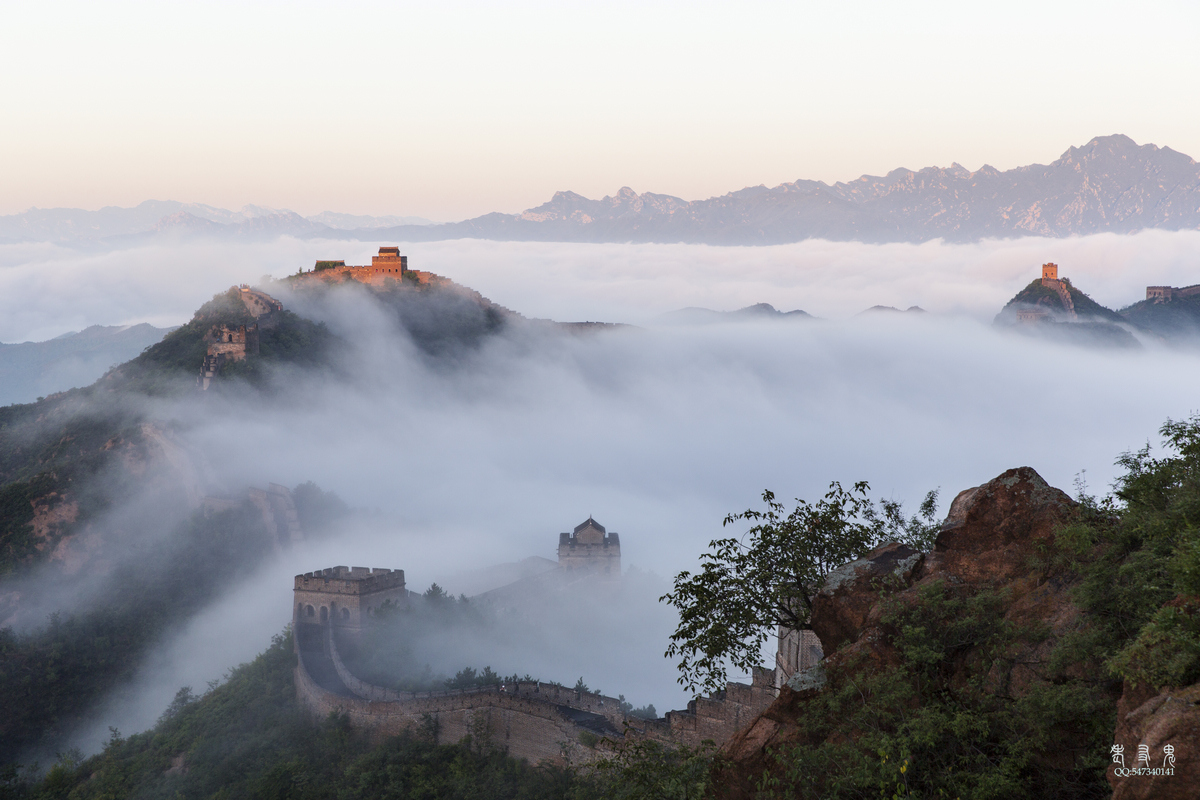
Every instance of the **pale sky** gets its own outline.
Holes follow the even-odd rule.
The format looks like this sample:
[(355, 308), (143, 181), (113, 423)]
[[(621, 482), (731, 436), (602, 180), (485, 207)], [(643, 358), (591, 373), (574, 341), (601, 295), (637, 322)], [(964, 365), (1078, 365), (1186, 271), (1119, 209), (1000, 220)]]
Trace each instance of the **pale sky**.
[(153, 197), (235, 208), (254, 203), (299, 211), (418, 215), (445, 221), (535, 206), (562, 189), (597, 198), (625, 186), (697, 199), (755, 185), (809, 178), (833, 182), (902, 167), (1044, 164), (1097, 135), (1122, 133), (1200, 158), (1200, 2), (803, 2), (679, 3), (461, 2), (241, 2), (58, 2), (6, 4), (0, 33), (5, 66), (0, 74), (0, 214), (37, 207), (131, 205)]

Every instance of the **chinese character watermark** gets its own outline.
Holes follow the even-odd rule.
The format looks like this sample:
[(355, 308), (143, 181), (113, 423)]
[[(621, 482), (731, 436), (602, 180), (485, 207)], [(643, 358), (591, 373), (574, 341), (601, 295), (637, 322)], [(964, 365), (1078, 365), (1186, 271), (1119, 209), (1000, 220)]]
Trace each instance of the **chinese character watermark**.
[(1120, 744), (1113, 744), (1110, 749), (1112, 763), (1116, 766), (1113, 773), (1117, 777), (1140, 777), (1173, 776), (1175, 764), (1175, 749), (1172, 744), (1168, 743), (1163, 746), (1162, 751), (1164, 756), (1161, 768), (1151, 768), (1149, 744), (1138, 744), (1137, 751), (1136, 767), (1126, 768), (1124, 758), (1125, 747)]

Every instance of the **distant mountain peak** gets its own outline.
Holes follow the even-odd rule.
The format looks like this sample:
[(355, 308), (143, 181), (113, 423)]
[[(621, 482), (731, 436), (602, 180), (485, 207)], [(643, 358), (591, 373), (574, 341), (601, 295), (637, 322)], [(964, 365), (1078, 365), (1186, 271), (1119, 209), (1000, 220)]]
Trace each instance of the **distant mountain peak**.
[(1200, 166), (1191, 157), (1166, 147), (1139, 145), (1123, 133), (1094, 137), (1081, 147), (1070, 147), (1051, 164), (1034, 164), (1001, 171), (986, 164), (973, 173), (955, 161), (949, 167), (897, 168), (883, 176), (863, 175), (851, 181), (832, 184), (802, 179), (774, 186), (750, 186), (706, 199), (689, 201), (670, 195), (636, 191), (627, 185), (596, 201), (569, 190), (556, 191), (547, 202), (516, 214), (491, 213), (465, 221), (438, 225), (412, 219), (363, 217), (326, 212), (308, 219), (288, 210), (249, 205), (236, 212), (199, 204), (147, 200), (134, 209), (32, 209), (21, 214), (0, 217), (0, 241), (77, 241), (150, 236), (189, 230), (205, 236), (260, 238), (279, 235), (415, 241), (462, 238), (597, 242), (685, 242), (724, 245), (767, 245), (818, 238), (836, 241), (894, 242), (959, 241), (1027, 236), (1061, 237), (1102, 232), (1130, 233), (1145, 229), (1200, 230)]

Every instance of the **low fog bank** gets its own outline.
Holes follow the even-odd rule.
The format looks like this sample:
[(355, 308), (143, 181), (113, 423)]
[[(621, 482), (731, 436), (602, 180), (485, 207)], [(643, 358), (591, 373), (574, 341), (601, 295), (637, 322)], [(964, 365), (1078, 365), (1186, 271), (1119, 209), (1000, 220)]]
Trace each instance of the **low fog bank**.
[(1103, 234), (1063, 239), (1028, 238), (985, 241), (971, 244), (926, 243), (874, 245), (816, 240), (769, 247), (719, 247), (692, 245), (524, 243), (463, 240), (418, 243), (279, 240), (240, 244), (190, 240), (105, 252), (83, 252), (49, 244), (0, 244), (0, 342), (39, 341), (95, 324), (111, 325), (145, 322), (160, 326), (181, 324), (212, 294), (235, 283), (256, 282), (262, 275), (285, 276), (329, 257), (365, 265), (380, 244), (400, 244), (412, 267), (445, 275), (530, 318), (646, 323), (663, 313), (690, 306), (729, 311), (763, 301), (783, 310), (802, 309), (819, 317), (842, 318), (878, 304), (989, 318), (1036, 275), (1043, 261), (1058, 262), (1062, 273), (1102, 304), (1116, 309), (1144, 298), (1145, 285), (1188, 285), (1199, 281), (1195, 254), (1200, 248), (1200, 232), (1151, 230), (1133, 235)]
[[(1000, 304), (1031, 279), (1035, 264), (1054, 259), (1101, 303), (1107, 301), (1057, 254), (1036, 255), (1035, 242), (996, 243), (991, 255), (979, 246), (805, 244), (842, 250), (840, 263), (804, 269), (787, 261), (806, 247), (739, 249), (506, 244), (474, 242), (433, 243), (410, 263), (447, 275), (530, 317), (636, 319), (686, 305), (733, 308), (760, 300), (834, 317), (831, 308), (855, 312), (873, 304), (938, 306), (927, 296), (903, 295), (902, 287), (917, 282), (947, 298), (974, 284), (978, 293), (952, 307), (985, 315), (871, 314), (840, 319), (703, 325), (653, 325), (569, 336), (550, 326), (518, 323), (474, 346), (434, 357), (414, 343), (387, 310), (353, 288), (307, 302), (276, 289), (286, 306), (324, 321), (350, 347), (335, 371), (280, 372), (277, 392), (241, 398), (216, 392), (178, 405), (173, 435), (187, 447), (209, 493), (233, 493), (272, 482), (294, 486), (310, 479), (362, 510), (330, 537), (284, 553), (197, 615), (161, 647), (77, 741), (94, 750), (111, 724), (128, 734), (151, 725), (183, 684), (198, 689), (261, 650), (290, 619), (292, 575), (339, 564), (405, 569), (409, 587), (420, 592), (441, 576), (536, 556), (554, 559), (558, 536), (590, 516), (621, 535), (623, 563), (668, 579), (681, 569), (693, 569), (726, 514), (757, 505), (762, 489), (815, 500), (831, 481), (869, 480), (875, 495), (917, 503), (928, 489), (942, 488), (942, 514), (955, 493), (1023, 464), (1068, 491), (1079, 472), (1100, 492), (1112, 481), (1116, 456), (1153, 438), (1162, 421), (1198, 410), (1200, 356), (1153, 347), (1134, 352), (1091, 350), (1005, 333), (987, 324)], [(582, 675), (590, 686), (665, 710), (686, 702), (665, 659), (664, 611), (647, 592), (594, 644), (586, 621), (597, 612), (588, 597), (570, 597), (561, 611), (581, 624), (549, 637), (558, 649), (448, 648), (441, 661), (570, 682)], [(184, 306), (186, 292), (210, 294), (268, 268), (247, 264), (266, 252), (242, 246), (240, 268), (223, 263), (177, 292), (164, 282), (148, 294)], [(1144, 282), (1191, 283), (1172, 255), (1200, 238), (1155, 232), (1116, 241), (1116, 252), (1134, 241), (1168, 243), (1154, 257), (1169, 276)], [(920, 274), (899, 280), (906, 268), (882, 261), (888, 253), (925, 255)], [(289, 256), (357, 257), (298, 242)], [(737, 256), (750, 260), (758, 282), (728, 276)], [(873, 253), (864, 288), (849, 284), (865, 253)], [(721, 275), (726, 294), (709, 296), (704, 274)], [(1057, 247), (1102, 247), (1093, 238), (1052, 242)], [(972, 251), (978, 258), (954, 274), (949, 262)], [(1123, 287), (1134, 279), (1114, 269), (1107, 286)], [(827, 297), (827, 308), (789, 297)], [(143, 277), (158, 280), (147, 253)], [(547, 311), (554, 290), (561, 292), (561, 305)], [(621, 639), (623, 628), (648, 634)]]
[(567, 320), (597, 320), (646, 324), (662, 313), (690, 306), (729, 311), (765, 301), (783, 311), (800, 309), (819, 317), (846, 318), (876, 304), (904, 308), (916, 305), (933, 312), (968, 315), (988, 322), (1013, 295), (1039, 275), (1042, 262), (1057, 262), (1063, 275), (1101, 304), (1116, 309), (1144, 299), (1146, 285), (1184, 286), (1200, 282), (1200, 231), (1150, 231), (1129, 235), (1106, 234), (1060, 239), (1032, 237), (950, 245), (941, 241), (877, 245), (817, 240), (766, 247), (720, 247), (693, 245), (510, 243), (464, 240), (403, 245), (411, 263), (468, 284), (495, 301), (530, 316)]
[[(204, 615), (228, 623), (228, 645), (209, 639), (201, 622), (171, 646), (175, 665), (194, 664), (186, 654), (203, 652), (213, 678), (227, 649), (226, 666), (248, 657), (288, 620), (292, 574), (340, 564), (404, 569), (411, 589), (421, 591), (440, 576), (537, 555), (553, 559), (558, 535), (591, 516), (621, 534), (624, 562), (663, 577), (693, 567), (710, 539), (724, 534), (723, 515), (756, 505), (763, 489), (814, 500), (833, 481), (869, 480), (876, 495), (917, 502), (926, 490), (941, 486), (943, 514), (955, 493), (1024, 463), (1067, 491), (1082, 471), (1094, 490), (1103, 490), (1115, 475), (1113, 460), (1121, 451), (1142, 445), (1168, 416), (1181, 417), (1196, 408), (1199, 359), (1163, 351), (1124, 353), (1083, 350), (1010, 335), (968, 319), (874, 314), (846, 321), (632, 329), (587, 336), (562, 336), (520, 326), (451, 365), (426, 360), (377, 310), (347, 294), (325, 308), (327, 322), (356, 344), (348, 381), (289, 375), (287, 397), (236, 411), (212, 404), (213, 415), (185, 435), (227, 487), (314, 480), (367, 512), (343, 527), (337, 537), (289, 554), (231, 601)], [(619, 659), (601, 666), (588, 656), (586, 625), (567, 633), (561, 653), (478, 648), (444, 652), (434, 660), (565, 680), (582, 675), (591, 684), (664, 709), (684, 705), (660, 636), (610, 642)], [(178, 685), (202, 683), (191, 667), (160, 669), (148, 709), (160, 708)], [(631, 629), (663, 611), (650, 600), (627, 614)], [(581, 621), (596, 613), (588, 597), (576, 597), (562, 607)]]
[(725, 515), (755, 502), (764, 487), (786, 496), (816, 497), (831, 480), (869, 480), (879, 494), (915, 500), (939, 485), (946, 497), (1019, 464), (1031, 464), (1056, 485), (1067, 487), (1085, 469), (1094, 488), (1107, 487), (1116, 455), (1151, 438), (1165, 418), (1184, 416), (1197, 407), (1198, 357), (1153, 349), (1126, 353), (1076, 348), (1004, 333), (966, 318), (872, 314), (843, 321), (629, 329), (588, 336), (563, 336), (519, 328), (451, 366), (425, 360), (371, 308), (348, 305), (326, 318), (338, 334), (356, 343), (352, 381), (290, 377), (288, 399), (218, 415), (187, 435), (215, 472), (233, 484), (276, 482), (292, 485), (311, 478), (357, 507), (374, 508), (424, 538), (416, 548), (384, 536), (364, 553), (374, 565), (426, 570), (431, 576), (536, 555), (552, 557), (558, 534), (591, 515), (622, 534), (627, 562), (668, 574), (692, 564)]

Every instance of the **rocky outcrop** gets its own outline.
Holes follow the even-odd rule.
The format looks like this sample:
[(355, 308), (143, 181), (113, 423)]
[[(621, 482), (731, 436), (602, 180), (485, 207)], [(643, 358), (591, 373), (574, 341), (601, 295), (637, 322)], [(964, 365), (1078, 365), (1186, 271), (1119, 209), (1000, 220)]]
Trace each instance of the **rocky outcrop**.
[[(1121, 762), (1109, 765), (1107, 776), (1113, 791), (1113, 800), (1182, 800), (1196, 797), (1200, 789), (1193, 781), (1200, 772), (1200, 684), (1182, 688), (1166, 687), (1161, 691), (1134, 688), (1127, 685), (1118, 705), (1118, 718), (1115, 743), (1120, 749)], [(1146, 747), (1147, 760), (1139, 761), (1139, 749)], [(1137, 769), (1149, 770), (1140, 774)]]
[(888, 543), (874, 550), (862, 559), (847, 564), (831, 572), (813, 601), (812, 628), (821, 642), (823, 652), (831, 653), (843, 644), (856, 641), (878, 602), (878, 591), (871, 588), (887, 583), (897, 584), (910, 582), (913, 574), (924, 562), (925, 556), (912, 548), (898, 543)]
[[(1030, 565), (1046, 545), (1052, 545), (1056, 530), (1073, 517), (1075, 504), (1064, 492), (1049, 486), (1032, 468), (1024, 467), (1008, 471), (987, 483), (960, 493), (954, 500), (930, 554), (920, 554), (903, 545), (887, 544), (829, 574), (813, 605), (812, 626), (828, 656), (820, 666), (794, 676), (771, 707), (721, 749), (725, 762), (717, 771), (718, 797), (751, 799), (755, 782), (775, 768), (771, 753), (790, 746), (822, 743), (797, 723), (802, 708), (825, 689), (825, 675), (841, 670), (871, 675), (900, 664), (892, 632), (884, 622), (883, 589), (891, 588), (889, 602), (911, 607), (919, 602), (922, 590), (937, 582), (960, 590), (993, 589), (1003, 605), (998, 611), (1013, 628), (1035, 625), (1044, 635), (1016, 639), (1003, 661), (1010, 667), (986, 675), (988, 690), (1007, 698), (1022, 697), (1050, 680), (1046, 665), (1057, 642), (1080, 625), (1081, 611), (1069, 600), (1068, 585), (1049, 579)], [(974, 654), (964, 653), (961, 662), (969, 663)], [(952, 673), (958, 664), (945, 665)]]
[[(1200, 683), (1182, 687), (1168, 686), (1157, 688), (1134, 685), (1126, 681), (1118, 704), (1113, 763), (1108, 767), (1107, 778), (1113, 789), (1113, 800), (1180, 800), (1197, 797), (1200, 790), (1195, 783), (1195, 777), (1200, 774)], [(1187, 615), (1200, 614), (1200, 597), (1178, 597), (1168, 605)]]

